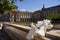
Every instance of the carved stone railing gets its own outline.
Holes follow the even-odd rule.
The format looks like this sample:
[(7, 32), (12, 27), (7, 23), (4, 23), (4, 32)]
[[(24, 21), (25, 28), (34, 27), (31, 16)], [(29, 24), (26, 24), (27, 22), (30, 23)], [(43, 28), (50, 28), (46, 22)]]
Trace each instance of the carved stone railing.
[[(12, 40), (27, 40), (26, 37), (28, 32), (31, 28), (27, 26), (19, 25), (14, 24), (6, 22), (3, 23), (3, 28), (2, 29), (6, 31)], [(42, 39), (41, 38), (40, 36), (35, 36), (35, 39), (34, 40), (43, 40), (44, 38)], [(55, 36), (51, 34), (47, 33), (46, 34), (47, 37), (52, 37), (49, 35), (52, 35), (53, 37), (57, 37), (59, 36)], [(47, 40), (49, 38), (46, 38), (44, 39)], [(21, 31), (22, 31), (22, 32), (21, 33)]]
[[(16, 24), (11, 24), (11, 23), (5, 22), (3, 23), (3, 27), (2, 30), (5, 30), (8, 34), (12, 40), (28, 40), (26, 39), (26, 36), (28, 32), (31, 28), (27, 26), (17, 25)], [(21, 34), (19, 34), (20, 33), (20, 29), (22, 32)], [(17, 31), (19, 31), (18, 33)], [(14, 29), (14, 28), (16, 28)], [(13, 29), (12, 29), (13, 28)], [(16, 31), (15, 31), (16, 30)], [(23, 33), (23, 34), (22, 33)], [(22, 34), (22, 35), (21, 34)], [(23, 35), (23, 36), (22, 35)], [(22, 36), (22, 37), (21, 36)], [(25, 38), (24, 37), (25, 37)]]
[(8, 26), (12, 27), (23, 30), (24, 31), (28, 32), (31, 28), (30, 27), (21, 25), (9, 23), (7, 22), (5, 22), (3, 23), (4, 27), (10, 27)]
[[(31, 28), (27, 26), (18, 25), (5, 22), (3, 24), (3, 30), (5, 30), (8, 34), (10, 36), (11, 40), (27, 40), (26, 37), (28, 33), (28, 32)], [(41, 37), (37, 36), (35, 36), (34, 40), (43, 40)], [(20, 32), (21, 29), (22, 32)], [(15, 28), (17, 29), (14, 29)]]

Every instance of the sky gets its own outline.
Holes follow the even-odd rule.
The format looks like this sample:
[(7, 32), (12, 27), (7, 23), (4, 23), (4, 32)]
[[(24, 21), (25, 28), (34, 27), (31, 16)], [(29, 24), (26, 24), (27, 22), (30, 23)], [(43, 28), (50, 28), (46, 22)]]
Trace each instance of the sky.
[(18, 10), (21, 11), (26, 11), (33, 12), (37, 10), (41, 10), (43, 6), (44, 3), (45, 7), (46, 8), (47, 8), (55, 6), (60, 5), (60, 0), (25, 0), (22, 2), (17, 1), (15, 4), (18, 6)]

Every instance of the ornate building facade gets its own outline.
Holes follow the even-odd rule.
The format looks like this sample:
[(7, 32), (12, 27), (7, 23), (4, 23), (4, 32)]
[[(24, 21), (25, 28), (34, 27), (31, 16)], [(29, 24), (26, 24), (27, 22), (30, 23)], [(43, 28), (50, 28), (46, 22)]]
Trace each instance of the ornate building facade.
[(28, 11), (23, 12), (21, 11), (14, 14), (15, 19), (14, 17), (14, 20), (16, 22), (32, 22), (32, 12), (26, 12)]
[(45, 19), (49, 16), (51, 16), (55, 14), (60, 14), (60, 5), (55, 6), (47, 8), (44, 7), (44, 4), (42, 10), (38, 10), (34, 12), (30, 12), (24, 11), (26, 12), (22, 11), (14, 11), (10, 13), (5, 13), (7, 14), (0, 15), (0, 21), (5, 22), (32, 22), (41, 20)]
[(0, 22), (32, 22), (33, 21), (32, 18), (32, 12), (26, 12), (18, 11), (14, 11), (12, 14), (12, 12), (1, 15), (0, 16)]
[(33, 13), (33, 21), (39, 21), (40, 19), (40, 10), (36, 11)]
[[(51, 16), (55, 14), (60, 14), (60, 5), (56, 5), (58, 6), (54, 6), (52, 7), (46, 8), (43, 6), (42, 10), (38, 11), (40, 10), (34, 12), (34, 16), (38, 18), (40, 20), (46, 19), (48, 16)], [(38, 15), (38, 16), (37, 17), (37, 15)]]

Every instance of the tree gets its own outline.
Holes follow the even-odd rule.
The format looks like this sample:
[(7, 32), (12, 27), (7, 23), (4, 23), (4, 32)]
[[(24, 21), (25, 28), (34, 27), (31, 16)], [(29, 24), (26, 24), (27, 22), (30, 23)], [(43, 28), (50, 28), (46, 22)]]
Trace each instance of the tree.
[(55, 21), (60, 21), (60, 14), (53, 14), (55, 15), (48, 16), (47, 19), (49, 19)]
[[(18, 0), (0, 0), (0, 14), (2, 14), (6, 12), (7, 11), (11, 11), (13, 9), (17, 9), (18, 8), (14, 3)], [(24, 0), (19, 0), (22, 2)]]

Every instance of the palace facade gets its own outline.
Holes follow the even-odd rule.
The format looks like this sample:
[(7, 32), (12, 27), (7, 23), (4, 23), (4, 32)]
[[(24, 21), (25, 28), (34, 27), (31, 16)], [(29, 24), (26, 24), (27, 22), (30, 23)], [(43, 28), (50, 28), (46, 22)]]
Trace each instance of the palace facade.
[(32, 22), (32, 12), (28, 12), (26, 11), (24, 12), (20, 11), (14, 14), (14, 21), (17, 22)]
[(48, 16), (51, 16), (55, 14), (60, 14), (60, 5), (56, 5), (58, 6), (54, 6), (52, 7), (46, 8), (43, 6), (42, 10), (38, 10), (34, 12), (34, 18), (40, 20), (46, 19)]
[(6, 13), (2, 15), (0, 15), (0, 22), (32, 22), (33, 21), (32, 18), (32, 12), (23, 11), (25, 12), (19, 11), (15, 11), (12, 13), (13, 12)]
[(3, 14), (4, 15), (0, 15), (0, 22), (32, 22), (39, 21), (45, 19), (49, 16), (51, 16), (55, 14), (60, 14), (60, 5), (55, 6), (47, 8), (44, 7), (44, 4), (42, 10), (38, 10), (34, 12), (21, 11), (16, 11), (16, 10), (12, 12)]

